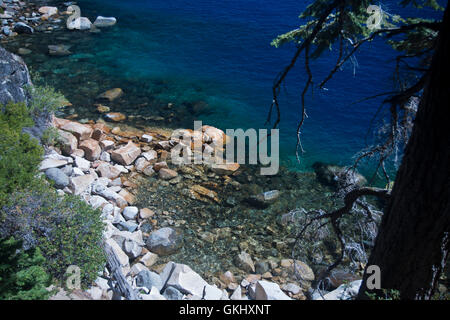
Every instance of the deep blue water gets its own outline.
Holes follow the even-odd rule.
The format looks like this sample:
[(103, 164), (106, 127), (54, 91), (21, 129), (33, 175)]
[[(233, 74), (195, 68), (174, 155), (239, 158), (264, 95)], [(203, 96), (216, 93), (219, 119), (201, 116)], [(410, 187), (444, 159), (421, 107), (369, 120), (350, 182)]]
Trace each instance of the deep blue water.
[[(278, 35), (297, 27), (300, 23), (298, 16), (310, 1), (278, 0), (198, 0), (194, 1), (178, 0), (98, 0), (94, 1), (80, 0), (82, 15), (94, 20), (97, 15), (118, 17), (118, 24), (101, 35), (92, 51), (96, 51), (102, 67), (112, 78), (139, 78), (144, 82), (149, 79), (167, 79), (176, 84), (166, 93), (168, 99), (181, 100), (199, 96), (213, 107), (215, 112), (201, 117), (202, 122), (223, 128), (264, 128), (264, 124), (271, 101), (271, 86), (276, 75), (289, 61), (294, 51), (292, 45), (277, 49), (269, 45), (271, 40)], [(392, 89), (393, 50), (380, 41), (375, 41), (363, 47), (357, 54), (357, 69), (351, 64), (345, 65), (329, 84), (326, 91), (316, 90), (308, 96), (307, 107), (308, 118), (304, 126), (302, 139), (305, 152), (299, 165), (295, 160), (296, 123), (299, 119), (299, 98), (306, 76), (301, 60), (289, 78), (281, 101), (282, 115), (280, 127), (282, 161), (294, 168), (308, 169), (314, 161), (326, 161), (343, 165), (350, 164), (354, 155), (367, 145), (364, 139), (372, 117), (379, 105), (380, 98), (357, 104), (352, 103), (363, 98)], [(323, 58), (311, 63), (318, 83), (336, 61), (336, 51), (331, 51)], [(391, 13), (404, 13), (414, 15), (417, 11), (401, 9), (386, 1), (383, 6)]]

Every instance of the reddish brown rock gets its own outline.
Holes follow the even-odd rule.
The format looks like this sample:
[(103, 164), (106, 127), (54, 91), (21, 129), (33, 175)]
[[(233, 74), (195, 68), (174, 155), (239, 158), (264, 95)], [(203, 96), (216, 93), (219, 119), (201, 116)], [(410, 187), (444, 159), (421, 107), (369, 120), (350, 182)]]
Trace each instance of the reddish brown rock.
[(112, 159), (117, 162), (123, 165), (128, 165), (132, 164), (141, 153), (141, 151), (139, 147), (130, 141), (129, 141), (127, 145), (120, 148), (116, 150), (112, 151), (111, 156)]
[(110, 111), (110, 108), (107, 106), (105, 106), (101, 104), (96, 104), (94, 105), (99, 113), (106, 113)]
[(119, 195), (125, 199), (129, 204), (134, 204), (135, 200), (135, 196), (132, 193), (125, 189), (122, 189), (119, 193)]
[(164, 180), (169, 180), (174, 178), (178, 176), (178, 173), (175, 171), (170, 169), (164, 168), (163, 168), (159, 170), (159, 177)]
[(92, 139), (99, 141), (103, 140), (104, 136), (104, 134), (102, 130), (98, 128), (95, 128), (93, 131), (92, 135)]
[(140, 218), (143, 219), (147, 219), (153, 216), (154, 216), (155, 212), (153, 210), (146, 208), (142, 208), (140, 211)]
[(212, 171), (220, 175), (230, 175), (237, 171), (239, 169), (240, 165), (237, 163), (225, 163), (221, 164), (213, 164), (212, 167)]
[(200, 201), (209, 200), (213, 200), (217, 202), (221, 202), (218, 198), (218, 194), (217, 193), (202, 186), (198, 185), (193, 185), (190, 190), (193, 197)]
[(75, 156), (82, 158), (84, 158), (85, 153), (84, 150), (80, 149), (75, 149), (71, 154), (72, 157), (77, 157)]
[(94, 161), (99, 159), (101, 153), (101, 149), (99, 145), (98, 141), (97, 141), (93, 139), (89, 139), (80, 142), (79, 147), (81, 149), (85, 152), (85, 157), (87, 160)]
[(89, 139), (92, 133), (92, 129), (88, 125), (84, 125), (76, 122), (70, 121), (66, 122), (64, 122), (64, 124), (60, 126), (60, 129), (71, 133), (80, 141), (86, 140)]
[(212, 143), (217, 146), (221, 146), (228, 143), (230, 139), (223, 131), (217, 128), (211, 126), (205, 125), (202, 128), (203, 134), (203, 138), (204, 142), (208, 143)]
[(124, 114), (117, 112), (111, 112), (106, 114), (105, 113), (105, 118), (114, 122), (118, 122), (126, 120), (126, 116)]
[(70, 122), (71, 122), (71, 121), (64, 119), (56, 117), (53, 117), (53, 125), (57, 128), (59, 128), (64, 125)]
[(110, 101), (114, 101), (115, 100), (123, 95), (123, 90), (120, 88), (115, 88), (113, 89), (107, 90), (107, 91), (103, 93), (98, 96), (98, 99), (106, 99)]
[(110, 179), (114, 179), (120, 176), (121, 172), (120, 170), (113, 166), (109, 164), (104, 162), (99, 165), (96, 170), (100, 175), (101, 177), (105, 177)]
[(64, 155), (68, 156), (74, 152), (74, 150), (78, 148), (78, 141), (76, 137), (72, 134), (69, 132), (61, 130), (57, 130), (60, 138), (61, 150)]
[(159, 170), (164, 168), (167, 169), (168, 169), (168, 166), (166, 162), (164, 161), (156, 163), (153, 166), (153, 170), (157, 172), (161, 171)]
[(101, 140), (99, 144), (103, 151), (105, 151), (110, 150), (114, 148), (114, 142), (109, 140)]

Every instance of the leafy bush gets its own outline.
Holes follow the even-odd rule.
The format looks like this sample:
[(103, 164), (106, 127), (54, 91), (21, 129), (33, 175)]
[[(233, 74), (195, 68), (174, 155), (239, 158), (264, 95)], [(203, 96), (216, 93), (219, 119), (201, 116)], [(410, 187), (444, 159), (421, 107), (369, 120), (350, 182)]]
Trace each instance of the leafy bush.
[(28, 109), (24, 103), (16, 103), (18, 104), (9, 103), (4, 108), (3, 112), (0, 112), (0, 187), (0, 207), (4, 205), (9, 197), (8, 194), (22, 189), (38, 182), (36, 176), (38, 173), (38, 166), (41, 160), (43, 153), (43, 149), (36, 141), (31, 139), (28, 134), (22, 133), (22, 128), (33, 125)]
[(55, 145), (58, 144), (60, 136), (59, 135), (58, 130), (54, 127), (50, 127), (45, 130), (44, 131), (41, 138), (41, 141), (44, 145), (49, 146)]
[(38, 248), (23, 251), (21, 241), (17, 241), (12, 238), (7, 239), (0, 239), (0, 300), (24, 300), (47, 299), (51, 293), (45, 289), (50, 283), (50, 277), (45, 271), (43, 265), (45, 260)]
[(28, 86), (26, 89), (30, 97), (30, 101), (28, 107), (33, 116), (34, 115), (49, 114), (53, 113), (68, 103), (67, 99), (60, 92), (56, 91), (53, 87), (46, 85), (37, 85), (35, 86)]
[(102, 247), (102, 232), (104, 227), (100, 215), (100, 211), (93, 208), (78, 197), (66, 195), (61, 197), (53, 189), (43, 186), (24, 192), (19, 192), (11, 195), (11, 203), (3, 208), (5, 219), (4, 223), (0, 226), (0, 237), (6, 237), (13, 236), (17, 239), (23, 239), (23, 247), (27, 249), (36, 247), (40, 249), (45, 259), (44, 265), (50, 274), (63, 282), (67, 267), (71, 265), (77, 265), (81, 270), (81, 280), (83, 285), (89, 285), (97, 276), (98, 272), (104, 268), (105, 258)]

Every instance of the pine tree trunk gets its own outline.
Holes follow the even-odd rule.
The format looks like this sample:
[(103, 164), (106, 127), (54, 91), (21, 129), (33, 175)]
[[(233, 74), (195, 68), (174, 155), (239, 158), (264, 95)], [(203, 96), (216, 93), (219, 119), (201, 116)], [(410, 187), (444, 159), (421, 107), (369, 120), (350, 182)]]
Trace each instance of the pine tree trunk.
[[(450, 212), (450, 90), (449, 82), (450, 72), (450, 15), (448, 6), (444, 15), (443, 26), (440, 32), (440, 39), (432, 61), (429, 80), (424, 90), (416, 117), (412, 134), (407, 146), (394, 186), (391, 199), (386, 207), (374, 248), (367, 265), (379, 265), (381, 272), (381, 288), (399, 290), (401, 299), (428, 299), (432, 296), (436, 283), (446, 261), (449, 252)], [(365, 292), (374, 292), (367, 289), (367, 279), (369, 275), (365, 273), (359, 293), (359, 299), (367, 298)]]

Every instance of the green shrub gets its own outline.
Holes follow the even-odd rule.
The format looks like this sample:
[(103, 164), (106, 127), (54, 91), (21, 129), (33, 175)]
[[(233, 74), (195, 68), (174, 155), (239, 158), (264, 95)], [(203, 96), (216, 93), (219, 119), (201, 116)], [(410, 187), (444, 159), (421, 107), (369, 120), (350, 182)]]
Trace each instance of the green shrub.
[(22, 128), (28, 126), (32, 126), (33, 123), (26, 105), (22, 103), (13, 104), (9, 102), (0, 113), (0, 187), (0, 207), (4, 205), (9, 197), (8, 194), (22, 189), (38, 182), (36, 176), (38, 172), (38, 166), (41, 160), (43, 153), (42, 147), (35, 141), (30, 138), (28, 134), (22, 132)]
[(52, 87), (44, 84), (40, 85), (30, 86), (26, 87), (27, 92), (30, 97), (30, 101), (28, 107), (30, 111), (33, 116), (40, 116), (43, 114), (49, 114), (53, 113), (59, 109), (67, 104), (67, 99), (59, 92)]
[(26, 300), (47, 299), (51, 293), (45, 289), (50, 283), (50, 277), (45, 271), (43, 265), (45, 260), (38, 248), (25, 251), (23, 250), (21, 241), (17, 241), (12, 238), (7, 239), (0, 239), (0, 300)]
[(52, 146), (58, 144), (60, 136), (59, 135), (58, 130), (54, 127), (48, 127), (43, 133), (41, 138), (41, 142), (46, 146)]
[(102, 246), (102, 234), (104, 226), (100, 216), (101, 212), (93, 208), (78, 197), (66, 195), (61, 198), (53, 189), (44, 186), (36, 188), (11, 195), (11, 203), (3, 208), (5, 219), (4, 223), (0, 226), (0, 237), (13, 236), (17, 239), (23, 239), (23, 245), (26, 249), (36, 247), (40, 249), (45, 259), (44, 265), (49, 273), (58, 280), (64, 281), (66, 270), (70, 265), (77, 265), (81, 270), (81, 280), (83, 285), (90, 285), (105, 265), (105, 258)]

